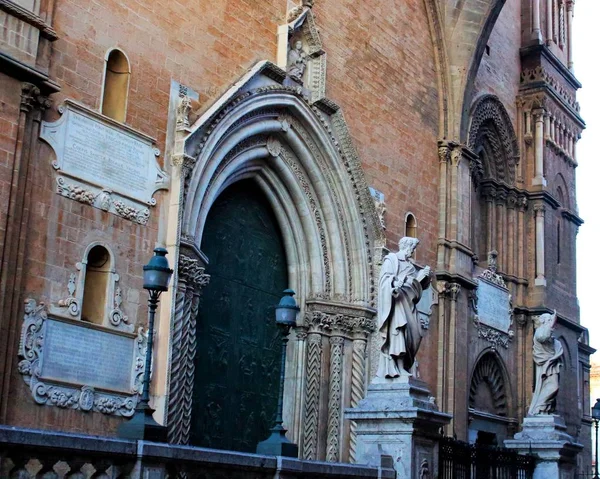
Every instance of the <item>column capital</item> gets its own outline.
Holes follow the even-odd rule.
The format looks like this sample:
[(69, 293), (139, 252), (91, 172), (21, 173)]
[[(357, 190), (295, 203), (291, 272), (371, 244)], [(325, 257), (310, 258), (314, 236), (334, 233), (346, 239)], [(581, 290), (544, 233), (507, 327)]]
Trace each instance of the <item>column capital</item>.
[(536, 216), (543, 216), (546, 210), (546, 206), (542, 203), (536, 203), (533, 208), (536, 214)]

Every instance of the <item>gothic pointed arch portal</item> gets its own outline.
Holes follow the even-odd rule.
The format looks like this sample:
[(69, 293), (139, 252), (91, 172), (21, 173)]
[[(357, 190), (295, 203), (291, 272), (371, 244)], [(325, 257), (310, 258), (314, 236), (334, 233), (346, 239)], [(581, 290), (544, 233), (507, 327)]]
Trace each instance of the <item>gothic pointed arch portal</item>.
[[(251, 179), (261, 191), (272, 210), (281, 234), (287, 268), (288, 286), (295, 290), (301, 310), (298, 327), (288, 349), (284, 409), (284, 419), (289, 438), (299, 444), (301, 456), (309, 459), (350, 460), (355, 446), (353, 430), (343, 419), (343, 408), (358, 401), (363, 396), (367, 339), (374, 326), (374, 309), (377, 259), (384, 244), (383, 232), (358, 158), (341, 112), (333, 102), (324, 98), (311, 103), (309, 91), (297, 86), (290, 86), (284, 72), (270, 63), (262, 62), (253, 69), (196, 122), (186, 142), (186, 163), (192, 165), (186, 175), (181, 224), (180, 251), (201, 261), (201, 251), (208, 215), (221, 194), (236, 182)], [(189, 420), (176, 412), (186, 408), (182, 401), (169, 403), (169, 428), (182, 443), (189, 439)], [(181, 383), (171, 374), (171, 398), (186, 396), (174, 391)], [(174, 317), (175, 325), (187, 321), (183, 306)], [(172, 364), (171, 371), (185, 369), (193, 377), (194, 371), (188, 360), (187, 366)]]

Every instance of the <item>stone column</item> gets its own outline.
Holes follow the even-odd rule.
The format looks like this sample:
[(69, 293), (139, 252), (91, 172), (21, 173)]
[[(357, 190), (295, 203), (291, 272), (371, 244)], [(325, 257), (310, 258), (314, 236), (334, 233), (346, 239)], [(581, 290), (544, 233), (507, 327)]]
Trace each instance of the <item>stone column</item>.
[(545, 206), (542, 204), (537, 204), (534, 206), (535, 216), (536, 242), (536, 271), (535, 286), (546, 286), (545, 271), (545, 237), (544, 239), (545, 232), (544, 230), (545, 226), (544, 222), (545, 218)]
[(517, 217), (518, 215), (517, 230), (517, 270), (516, 274), (519, 279), (519, 302), (522, 302), (523, 298), (523, 292), (524, 288), (522, 281), (525, 277), (525, 262), (527, 257), (526, 252), (526, 244), (525, 237), (526, 239), (525, 222), (525, 213), (528, 203), (527, 197), (521, 195), (518, 199), (518, 210)]
[(182, 254), (179, 258), (177, 271), (178, 279), (171, 343), (170, 379), (167, 424), (169, 442), (176, 444), (188, 444), (191, 424), (191, 409), (194, 381), (196, 342), (196, 324), (202, 288), (208, 284), (210, 277), (197, 259), (191, 258)]
[(455, 147), (451, 152), (450, 156), (451, 158), (451, 203), (450, 234), (450, 238), (454, 240), (458, 240), (459, 222), (459, 215), (461, 189), (459, 182), (459, 170), (462, 157), (462, 152), (460, 147)]
[(10, 401), (10, 378), (16, 351), (17, 322), (22, 306), (21, 294), (25, 263), (25, 251), (27, 235), (29, 230), (29, 212), (31, 207), (34, 167), (31, 166), (38, 160), (40, 123), (44, 112), (50, 105), (48, 98), (42, 95), (38, 87), (30, 83), (22, 83), (21, 99), (17, 127), (17, 135), (14, 145), (12, 164), (7, 165), (12, 171), (12, 181), (8, 193), (7, 217), (4, 226), (4, 243), (1, 250), (0, 281), (0, 422), (5, 423), (8, 401)]
[(507, 240), (508, 248), (506, 262), (506, 273), (517, 277), (517, 268), (515, 264), (515, 258), (517, 257), (515, 249), (516, 249), (518, 243), (515, 232), (516, 223), (517, 217), (516, 219), (515, 209), (517, 202), (517, 195), (512, 190), (507, 197), (507, 214), (508, 218), (507, 222), (508, 228)]
[(554, 36), (553, 19), (553, 0), (547, 0), (546, 3), (546, 44), (549, 45), (551, 44)]
[(535, 118), (535, 174), (532, 185), (537, 185), (546, 186), (546, 181), (544, 177), (544, 109), (537, 109), (532, 112)]
[(330, 339), (330, 365), (328, 413), (326, 459), (329, 462), (340, 462), (340, 444), (342, 391), (343, 363), (344, 338), (340, 336), (332, 336)]
[(540, 0), (532, 0), (533, 14), (532, 33), (531, 38), (538, 43), (542, 43), (541, 27), (540, 8)]
[(320, 333), (314, 332), (309, 332), (307, 341), (306, 376), (305, 415), (304, 416), (304, 433), (302, 447), (302, 458), (312, 460), (316, 460), (318, 451), (319, 409), (321, 377), (322, 345), (322, 337)]
[(438, 144), (438, 152), (440, 164), (439, 196), (440, 206), (440, 211), (438, 229), (438, 237), (442, 238), (446, 237), (447, 215), (447, 172), (448, 162), (450, 158), (450, 147), (446, 142), (440, 141)]
[[(366, 377), (366, 359), (367, 337), (367, 333), (362, 333), (354, 339), (353, 344), (352, 355), (351, 390), (350, 407), (354, 408), (358, 406), (359, 401), (363, 399)], [(357, 440), (356, 429), (356, 423), (350, 420), (349, 455), (349, 462), (356, 463)]]
[(306, 356), (306, 341), (308, 334), (308, 328), (305, 326), (299, 326), (295, 329), (296, 341), (296, 370), (295, 375), (297, 379), (295, 385), (294, 395), (295, 399), (293, 402), (294, 406), (293, 415), (293, 421), (289, 426), (290, 439), (296, 444), (300, 444), (301, 440), (301, 434), (303, 418), (302, 417), (302, 406), (303, 402), (302, 397), (304, 392), (305, 382), (304, 369), (305, 365), (304, 361)]
[(572, 47), (573, 39), (573, 24), (574, 4), (574, 0), (567, 0), (567, 37), (566, 41), (567, 45), (568, 67), (570, 71), (573, 71), (573, 65), (574, 67), (573, 58), (573, 51)]

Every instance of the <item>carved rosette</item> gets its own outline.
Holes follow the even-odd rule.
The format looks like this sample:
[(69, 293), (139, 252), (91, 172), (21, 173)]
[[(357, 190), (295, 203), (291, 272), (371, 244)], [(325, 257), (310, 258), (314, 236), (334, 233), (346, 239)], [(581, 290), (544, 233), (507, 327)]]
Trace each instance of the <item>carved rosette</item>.
[(178, 283), (175, 301), (175, 311), (171, 344), (171, 366), (168, 413), (168, 438), (170, 443), (181, 444), (187, 444), (189, 440), (191, 421), (191, 405), (195, 367), (194, 363), (196, 350), (196, 320), (198, 312), (202, 288), (208, 284), (210, 277), (198, 260), (180, 254), (178, 266)]
[(147, 335), (140, 326), (135, 343), (135, 352), (134, 365), (132, 373), (133, 395), (129, 396), (99, 392), (90, 386), (84, 385), (80, 387), (49, 383), (41, 378), (41, 361), (44, 345), (45, 326), (48, 316), (46, 307), (43, 302), (38, 305), (36, 301), (28, 298), (25, 302), (25, 312), (19, 348), (19, 357), (18, 370), (25, 382), (30, 388), (34, 399), (37, 404), (55, 406), (61, 408), (77, 409), (85, 412), (96, 411), (104, 414), (128, 417), (132, 416), (138, 399), (137, 394), (141, 393), (144, 368), (144, 360), (147, 344)]

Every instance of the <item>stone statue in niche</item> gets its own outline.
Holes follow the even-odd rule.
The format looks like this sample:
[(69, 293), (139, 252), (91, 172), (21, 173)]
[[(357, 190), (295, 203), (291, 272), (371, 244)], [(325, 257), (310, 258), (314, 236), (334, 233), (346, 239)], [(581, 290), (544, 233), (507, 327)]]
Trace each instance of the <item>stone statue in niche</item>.
[(377, 374), (378, 379), (392, 379), (402, 376), (409, 376), (422, 339), (423, 331), (417, 308), (417, 304), (421, 298), (424, 290), (430, 285), (430, 267), (419, 268), (412, 260), (413, 254), (419, 243), (418, 239), (404, 236), (399, 243), (399, 252), (391, 253), (384, 258), (379, 281), (378, 318), (379, 332), (383, 341)]
[(301, 40), (296, 40), (293, 47), (289, 50), (287, 58), (287, 71), (288, 75), (298, 82), (303, 83), (303, 78), (307, 63), (307, 55), (303, 49), (303, 44)]
[(536, 323), (536, 328), (533, 341), (533, 357), (535, 364), (536, 373), (535, 388), (528, 414), (530, 416), (551, 414), (555, 411), (556, 403), (556, 398), (559, 388), (559, 372), (564, 360), (562, 359), (564, 352), (561, 343), (552, 336), (557, 319), (556, 310), (553, 314), (547, 313), (540, 316)]

